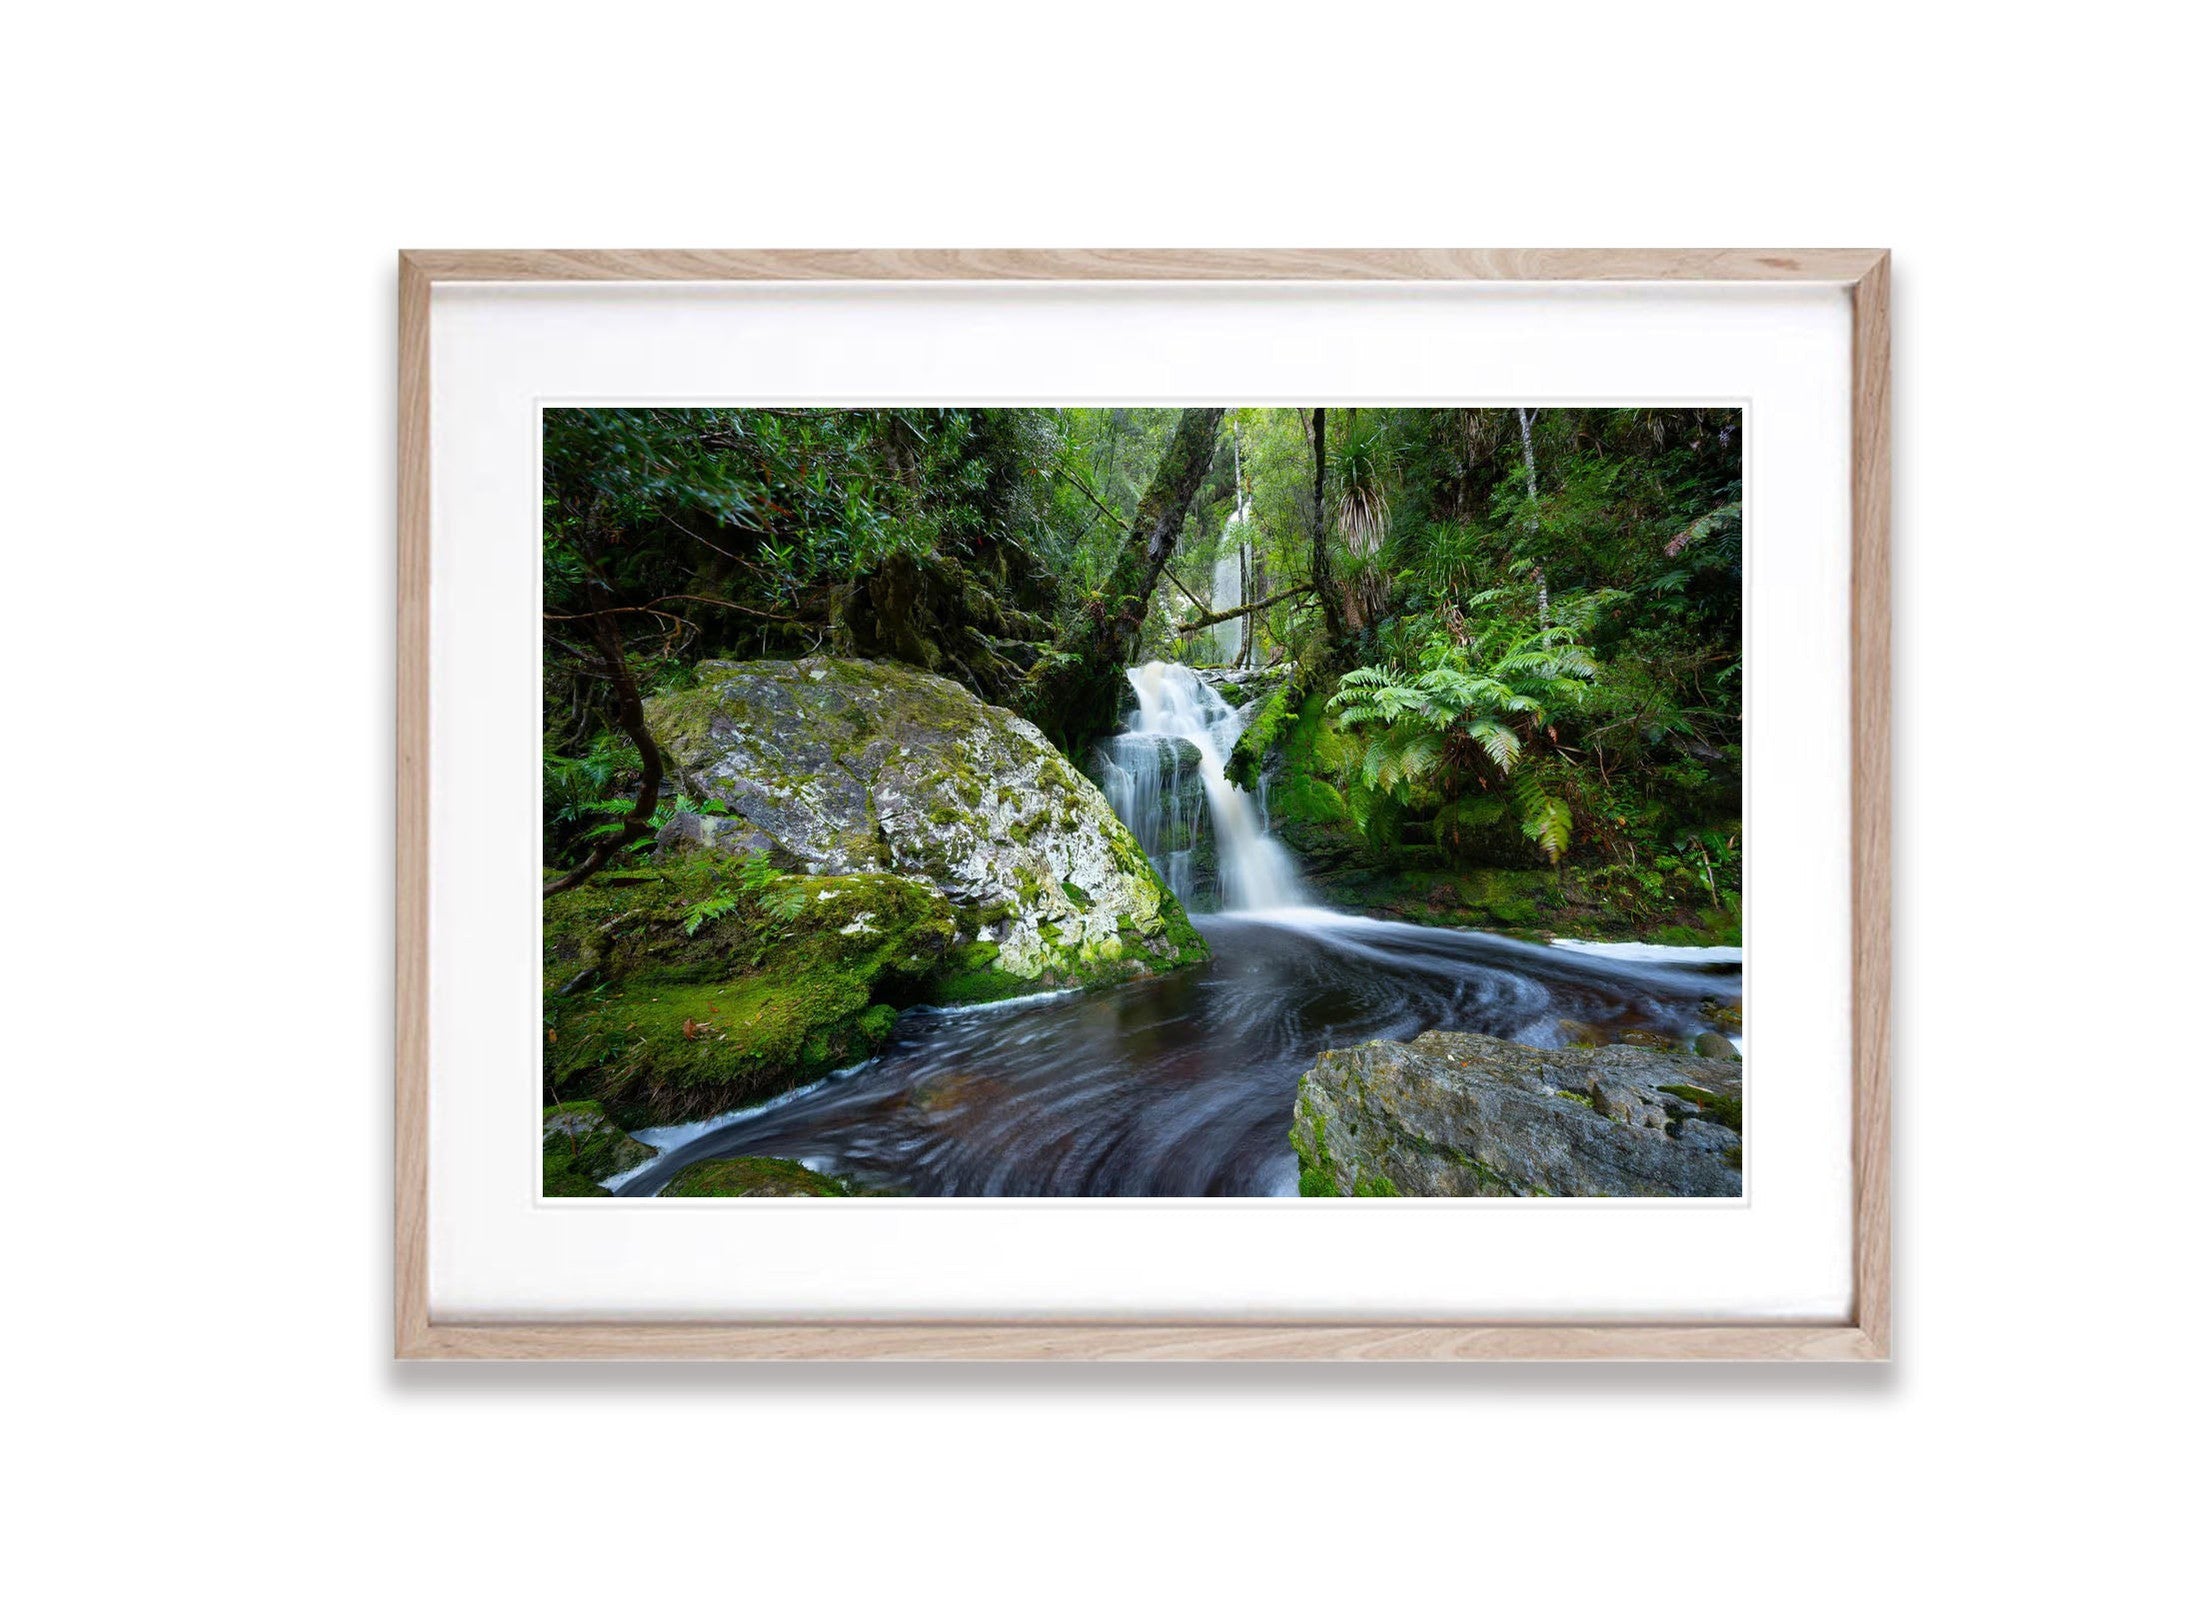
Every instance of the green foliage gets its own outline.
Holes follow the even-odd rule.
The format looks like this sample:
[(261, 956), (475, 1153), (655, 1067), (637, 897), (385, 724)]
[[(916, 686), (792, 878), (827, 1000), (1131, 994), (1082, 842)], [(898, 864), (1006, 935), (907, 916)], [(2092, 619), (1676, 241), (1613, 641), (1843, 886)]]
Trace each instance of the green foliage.
[(693, 905), (682, 924), (682, 931), (691, 938), (703, 925), (738, 907), (740, 900), (737, 895), (721, 893), (702, 900)]
[(1564, 854), (1572, 835), (1572, 812), (1540, 758), (1522, 760), (1529, 740), (1561, 710), (1578, 702), (1580, 685), (1596, 676), (1596, 663), (1567, 627), (1530, 628), (1484, 606), (1485, 620), (1470, 624), (1457, 613), (1453, 632), (1429, 638), (1410, 673), (1377, 664), (1347, 673), (1335, 698), (1344, 728), (1368, 723), (1377, 728), (1367, 747), (1360, 777), (1369, 790), (1416, 800), (1428, 795), (1439, 816), (1467, 782), (1508, 782), (1523, 832), (1554, 862)]
[[(1213, 631), (1178, 636), (1175, 623), (1212, 604), (1217, 560), (1252, 568), (1252, 597), (1308, 585), (1318, 538), (1341, 598), (1340, 637), (1311, 596), (1257, 610), (1244, 620), (1254, 661), (1289, 660), (1293, 689), (1263, 705), (1231, 769), (1246, 784), (1266, 762), (1276, 815), (1380, 849), (1437, 849), (1459, 864), (1564, 859), (1568, 871), (1614, 869), (1639, 902), (1719, 915), (1739, 884), (1742, 513), (1741, 416), (1719, 409), (1547, 409), (1534, 414), (1532, 483), (1517, 410), (1348, 406), (1327, 411), (1324, 495), (1316, 526), (1311, 411), (1299, 407), (1232, 410), (1147, 614), (1139, 647), (1150, 657), (1216, 661)], [(552, 409), (544, 419), (545, 863), (568, 866), (629, 815), (640, 763), (609, 721), (610, 691), (587, 617), (616, 605), (626, 665), (646, 695), (684, 687), (702, 659), (858, 651), (847, 607), (892, 562), (914, 560), (933, 586), (894, 619), (943, 656), (937, 669), (1013, 705), (1013, 685), (1072, 672), (1085, 624), (1122, 608), (1108, 585), (1181, 414), (1172, 408)]]
[(1553, 865), (1564, 853), (1571, 840), (1572, 816), (1569, 804), (1545, 783), (1543, 772), (1534, 765), (1527, 765), (1512, 773), (1512, 795), (1523, 833), (1538, 844)]

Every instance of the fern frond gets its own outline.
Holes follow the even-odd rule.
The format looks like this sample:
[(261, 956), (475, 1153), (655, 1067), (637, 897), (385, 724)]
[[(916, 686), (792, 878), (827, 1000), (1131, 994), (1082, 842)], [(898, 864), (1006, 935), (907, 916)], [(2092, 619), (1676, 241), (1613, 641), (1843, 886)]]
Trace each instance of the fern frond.
[(738, 907), (739, 899), (737, 895), (721, 894), (706, 899), (695, 904), (681, 925), (686, 936), (691, 937), (705, 924)]
[(1511, 728), (1494, 720), (1482, 718), (1468, 724), (1466, 731), (1501, 770), (1508, 774), (1520, 754), (1521, 740)]
[(1571, 808), (1562, 797), (1548, 790), (1532, 766), (1522, 766), (1513, 773), (1512, 795), (1523, 833), (1540, 846), (1554, 865), (1569, 847), (1572, 824)]

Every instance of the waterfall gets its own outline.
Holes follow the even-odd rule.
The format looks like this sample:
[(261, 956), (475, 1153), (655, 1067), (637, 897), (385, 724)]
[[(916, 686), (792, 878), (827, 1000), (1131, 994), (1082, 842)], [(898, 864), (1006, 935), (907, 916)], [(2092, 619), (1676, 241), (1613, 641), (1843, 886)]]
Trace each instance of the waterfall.
[[(1235, 547), (1224, 549), (1214, 562), (1212, 581), (1212, 609), (1219, 612), (1233, 609), (1243, 602), (1239, 553)], [(1221, 664), (1228, 666), (1237, 662), (1241, 649), (1245, 619), (1241, 617), (1214, 625), (1211, 632), (1218, 645)]]
[[(1228, 757), (1243, 730), (1244, 718), (1193, 671), (1175, 663), (1145, 662), (1127, 673), (1139, 705), (1127, 731), (1103, 743), (1103, 791), (1180, 900), (1193, 889), (1194, 857), (1202, 825), (1210, 819), (1219, 872), (1221, 908), (1233, 911), (1271, 910), (1303, 903), (1296, 872), (1286, 850), (1266, 833), (1264, 812), (1254, 797), (1229, 782), (1224, 774)], [(1191, 793), (1179, 780), (1188, 756), (1195, 761), (1200, 787)]]

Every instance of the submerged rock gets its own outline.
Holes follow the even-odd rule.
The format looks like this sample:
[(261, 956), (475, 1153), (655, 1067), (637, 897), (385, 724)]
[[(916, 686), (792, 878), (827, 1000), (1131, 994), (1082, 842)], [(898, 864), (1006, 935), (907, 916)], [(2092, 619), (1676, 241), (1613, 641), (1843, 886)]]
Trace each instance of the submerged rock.
[(659, 835), (660, 856), (692, 849), (764, 855), (779, 867), (814, 874), (890, 873), (932, 885), (953, 905), (962, 945), (937, 996), (950, 1002), (1115, 980), (1204, 959), (1206, 947), (1098, 790), (1030, 723), (942, 678), (895, 663), (821, 658), (704, 664), (696, 687), (649, 702), (648, 719), (666, 757), (669, 785), (703, 811), (678, 815)]
[(1474, 1034), (1428, 1032), (1409, 1042), (1379, 1041), (1322, 1054), (1300, 1082), (1290, 1140), (1300, 1156), (1302, 1193), (1311, 1196), (1501, 1197), (1512, 1196), (1738, 1196), (1741, 1192), (1741, 1066), (1738, 1060), (1712, 1060), (1622, 1045), (1545, 1050)]
[(596, 1103), (591, 1101), (566, 1101), (545, 1106), (542, 1131), (543, 1193), (551, 1197), (600, 1197), (606, 1192), (602, 1183), (651, 1159), (656, 1151), (632, 1137)]

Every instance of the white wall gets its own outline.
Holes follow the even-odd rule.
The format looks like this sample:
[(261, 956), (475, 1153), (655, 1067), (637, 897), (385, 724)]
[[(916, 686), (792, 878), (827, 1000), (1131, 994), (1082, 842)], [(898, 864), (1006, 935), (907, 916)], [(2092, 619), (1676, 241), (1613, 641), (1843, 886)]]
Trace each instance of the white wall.
[[(44, 8), (11, 28), (6, 476), (11, 873), (12, 1304), (13, 1567), (56, 1563), (27, 1593), (211, 1581), (240, 1594), (366, 1583), (401, 1592), (861, 1591), (890, 1581), (1003, 1592), (1811, 1591), (1949, 1583), (2123, 1589), (2180, 1524), (2189, 1399), (2182, 1298), (2190, 1045), (2188, 801), (2152, 752), (2188, 744), (2192, 536), (2189, 257), (2170, 246), (2189, 209), (2188, 43), (2162, 37), (2169, 10), (2100, 3), (2038, 22), (1904, 6), (1110, 7), (858, 7), (381, 5)], [(1900, 874), (1898, 1363), (1888, 1370), (404, 1370), (386, 1360), (393, 263), (400, 245), (1888, 244), (1897, 251)]]

